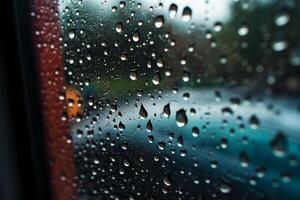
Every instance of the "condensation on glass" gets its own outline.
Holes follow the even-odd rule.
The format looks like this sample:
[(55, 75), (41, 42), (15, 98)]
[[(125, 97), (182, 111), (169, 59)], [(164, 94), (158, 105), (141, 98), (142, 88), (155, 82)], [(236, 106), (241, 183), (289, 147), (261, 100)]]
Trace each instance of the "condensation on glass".
[(252, 200), (281, 200), (285, 198), (296, 200), (300, 198), (300, 169), (299, 165), (300, 145), (300, 2), (296, 0), (149, 0), (142, 1), (90, 0), (37, 1), (33, 2), (32, 16), (37, 59), (47, 136), (49, 160), (55, 197), (59, 199), (183, 199), (208, 200), (212, 199), (229, 200), (235, 199)]

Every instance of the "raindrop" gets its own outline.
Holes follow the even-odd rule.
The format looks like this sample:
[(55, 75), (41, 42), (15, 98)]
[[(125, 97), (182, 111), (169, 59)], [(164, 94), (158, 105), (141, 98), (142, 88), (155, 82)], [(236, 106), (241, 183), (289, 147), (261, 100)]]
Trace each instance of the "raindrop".
[(142, 103), (140, 109), (139, 114), (142, 119), (143, 119), (147, 118), (148, 114), (146, 110), (143, 105)]
[(231, 108), (227, 107), (223, 107), (225, 108), (221, 108), (223, 109), (221, 110), (223, 115), (226, 117), (228, 117), (234, 114)]
[(70, 39), (74, 39), (75, 37), (75, 30), (71, 30), (69, 33), (69, 35), (68, 35)]
[(249, 165), (249, 159), (247, 153), (244, 151), (242, 151), (239, 156), (240, 164), (242, 167), (248, 167)]
[(164, 184), (168, 187), (171, 186), (172, 182), (169, 174), (168, 174), (164, 176), (163, 179)]
[(164, 150), (166, 145), (165, 142), (160, 141), (158, 144), (158, 147), (160, 150)]
[(273, 42), (272, 46), (273, 50), (279, 52), (285, 50), (288, 46), (288, 45), (287, 41), (283, 40), (277, 40)]
[(153, 135), (149, 135), (148, 137), (148, 141), (149, 143), (153, 143), (154, 141), (154, 136)]
[(276, 134), (272, 140), (270, 144), (274, 155), (277, 157), (282, 157), (286, 156), (287, 150), (287, 145), (288, 147), (287, 140), (285, 134), (284, 134), (280, 132)]
[(249, 120), (250, 126), (252, 129), (257, 129), (259, 126), (260, 123), (259, 119), (255, 116), (257, 115), (252, 115)]
[(168, 103), (168, 104), (164, 106), (163, 111), (163, 113), (165, 117), (169, 117), (171, 113), (170, 108), (170, 103)]
[(210, 162), (210, 166), (213, 170), (214, 169), (218, 168), (219, 165), (218, 161), (214, 160)]
[(185, 7), (183, 10), (182, 15), (182, 20), (185, 22), (190, 21), (192, 16), (192, 11), (189, 7)]
[(275, 18), (275, 24), (278, 26), (283, 26), (287, 24), (289, 22), (290, 18), (289, 14), (285, 12), (281, 12), (283, 13), (279, 13)]
[(190, 95), (189, 93), (188, 93), (184, 93), (183, 95), (183, 99), (187, 101), (188, 99), (189, 101)]
[(120, 121), (118, 127), (120, 131), (123, 131), (125, 129), (125, 125), (121, 122)]
[(181, 109), (177, 111), (176, 114), (176, 120), (178, 127), (182, 127), (186, 126), (186, 125), (188, 121), (186, 114), (186, 111), (183, 109)]
[(176, 16), (178, 8), (176, 4), (171, 4), (169, 8), (169, 12), (170, 18), (174, 18)]
[(179, 136), (177, 140), (177, 145), (178, 147), (182, 147), (183, 145), (183, 137), (181, 136)]
[(289, 56), (289, 61), (291, 65), (296, 66), (300, 66), (300, 49), (296, 49), (292, 51)]
[(121, 1), (119, 5), (121, 7), (119, 8), (124, 8), (126, 5), (127, 4), (123, 1)]
[(221, 140), (220, 147), (223, 149), (227, 149), (228, 147), (228, 140), (226, 138), (222, 138)]
[(127, 60), (127, 53), (125, 52), (123, 52), (120, 57), (121, 60), (123, 61)]
[(122, 33), (124, 28), (123, 29), (123, 25), (122, 22), (118, 22), (115, 27), (115, 28), (118, 33)]
[(138, 74), (137, 70), (131, 70), (129, 74), (131, 80), (137, 80)]
[(244, 36), (248, 34), (249, 30), (248, 26), (244, 25), (242, 26), (238, 29), (238, 33), (240, 36)]
[(230, 184), (224, 181), (222, 181), (220, 187), (220, 192), (224, 194), (226, 194), (230, 193), (232, 189)]
[(214, 31), (216, 32), (220, 32), (221, 31), (223, 26), (222, 27), (222, 23), (218, 22), (217, 21), (214, 25)]
[(162, 56), (159, 56), (157, 60), (157, 65), (159, 68), (163, 67), (163, 63), (164, 65), (163, 60)]
[(184, 82), (188, 82), (190, 79), (190, 73), (186, 71), (184, 71), (182, 78), (182, 79)]
[(152, 132), (153, 130), (153, 126), (150, 120), (149, 120), (146, 125), (146, 129), (148, 132)]
[(156, 85), (160, 84), (161, 78), (161, 77), (159, 73), (155, 73), (152, 79), (152, 82), (155, 86)]
[(138, 42), (140, 39), (140, 34), (138, 30), (136, 30), (133, 35), (132, 38), (134, 42)]
[(198, 137), (200, 132), (198, 127), (193, 127), (192, 130), (192, 136), (194, 137)]
[(156, 28), (161, 28), (164, 24), (164, 17), (161, 15), (157, 16), (155, 19), (155, 23), (154, 23)]

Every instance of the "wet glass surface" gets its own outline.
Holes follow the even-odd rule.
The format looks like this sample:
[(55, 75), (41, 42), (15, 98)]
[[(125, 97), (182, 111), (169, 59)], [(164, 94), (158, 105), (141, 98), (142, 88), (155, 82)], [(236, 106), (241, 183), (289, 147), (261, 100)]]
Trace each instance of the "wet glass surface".
[(78, 199), (189, 199), (206, 200), (210, 199), (281, 200), (287, 197), (292, 200), (300, 199), (300, 168), (298, 162), (300, 151), (300, 106), (299, 102), (300, 82), (300, 31), (299, 27), (300, 2), (295, 0), (202, 0), (163, 0), (128, 1), (100, 0), (59, 0), (59, 15), (62, 34), (60, 39), (64, 56), (64, 74), (65, 85), (57, 96), (60, 101), (66, 102), (67, 108), (61, 120), (71, 123), (71, 136), (74, 153)]

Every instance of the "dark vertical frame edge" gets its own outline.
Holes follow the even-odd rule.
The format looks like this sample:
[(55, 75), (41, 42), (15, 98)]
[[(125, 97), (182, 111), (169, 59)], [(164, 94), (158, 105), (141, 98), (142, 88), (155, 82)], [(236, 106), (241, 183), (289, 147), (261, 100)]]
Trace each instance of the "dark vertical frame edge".
[[(12, 107), (12, 120), (16, 145), (18, 167), (20, 174), (19, 182), (23, 199), (32, 199), (30, 200), (40, 199), (44, 200), (51, 199), (50, 185), (46, 153), (46, 147), (45, 138), (43, 130), (43, 125), (41, 107), (41, 103), (39, 99), (39, 88), (37, 76), (37, 69), (35, 63), (33, 40), (32, 36), (33, 34), (30, 13), (31, 0), (7, 0), (7, 14), (6, 18), (8, 31), (12, 35), (7, 34), (8, 40), (10, 40), (11, 44), (7, 40), (6, 45), (11, 45), (6, 59), (12, 59), (13, 66), (5, 66), (9, 81), (7, 85), (9, 85), (10, 106)], [(15, 67), (11, 73), (9, 67)]]

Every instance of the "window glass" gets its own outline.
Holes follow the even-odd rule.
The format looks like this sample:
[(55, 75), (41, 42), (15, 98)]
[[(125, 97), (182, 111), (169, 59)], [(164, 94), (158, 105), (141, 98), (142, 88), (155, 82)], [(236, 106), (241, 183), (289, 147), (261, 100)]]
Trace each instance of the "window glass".
[(300, 2), (295, 0), (186, 0), (109, 1), (105, 0), (61, 0), (55, 1), (34, 2), (32, 13), (37, 60), (42, 91), (44, 116), (54, 193), (58, 199), (70, 197), (77, 199), (208, 199), (282, 200), (286, 197), (297, 200), (300, 194), (300, 168), (298, 162), (300, 150), (300, 106), (299, 102), (300, 82), (300, 31), (299, 26)]

